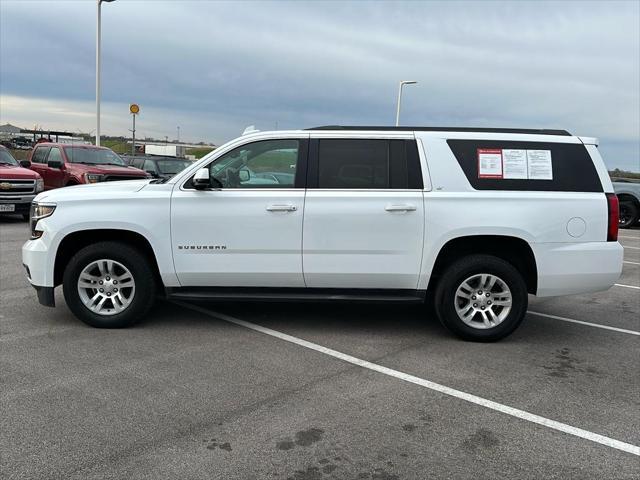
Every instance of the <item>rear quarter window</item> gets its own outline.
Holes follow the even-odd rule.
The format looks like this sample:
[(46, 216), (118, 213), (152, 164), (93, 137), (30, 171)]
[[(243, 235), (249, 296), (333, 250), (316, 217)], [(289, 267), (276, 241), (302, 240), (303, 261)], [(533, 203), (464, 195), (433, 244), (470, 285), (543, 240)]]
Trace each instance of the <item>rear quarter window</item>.
[[(589, 192), (604, 192), (596, 169), (590, 156), (583, 144), (508, 141), (470, 140), (456, 140), (452, 139), (447, 142), (472, 187), (477, 190), (503, 190)], [(552, 166), (552, 180), (525, 179), (479, 178), (478, 155), (478, 149), (485, 150), (509, 149), (518, 150), (547, 150), (551, 152)]]

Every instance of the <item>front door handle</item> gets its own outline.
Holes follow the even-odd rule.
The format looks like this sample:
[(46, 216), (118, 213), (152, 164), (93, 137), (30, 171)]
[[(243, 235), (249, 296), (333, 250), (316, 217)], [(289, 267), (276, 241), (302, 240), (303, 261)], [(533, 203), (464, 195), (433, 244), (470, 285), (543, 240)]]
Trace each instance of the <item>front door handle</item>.
[(412, 205), (404, 204), (406, 205), (388, 205), (385, 207), (385, 211), (390, 212), (405, 212), (414, 211), (416, 210), (416, 206)]
[(271, 205), (266, 208), (267, 211), (272, 212), (293, 212), (297, 210), (297, 207), (293, 205), (288, 204), (286, 205)]

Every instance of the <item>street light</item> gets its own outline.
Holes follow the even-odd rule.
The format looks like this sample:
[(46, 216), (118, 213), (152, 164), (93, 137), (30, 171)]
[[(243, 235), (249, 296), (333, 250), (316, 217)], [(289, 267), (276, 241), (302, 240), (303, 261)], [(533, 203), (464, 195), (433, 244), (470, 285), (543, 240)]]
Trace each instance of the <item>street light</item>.
[(398, 95), (397, 105), (396, 126), (399, 126), (400, 113), (401, 105), (402, 94), (403, 86), (406, 85), (415, 84), (418, 82), (416, 81), (400, 81)]
[(101, 4), (104, 2), (112, 2), (115, 0), (97, 0), (97, 17), (96, 40), (96, 146), (100, 146), (100, 72), (101, 42)]

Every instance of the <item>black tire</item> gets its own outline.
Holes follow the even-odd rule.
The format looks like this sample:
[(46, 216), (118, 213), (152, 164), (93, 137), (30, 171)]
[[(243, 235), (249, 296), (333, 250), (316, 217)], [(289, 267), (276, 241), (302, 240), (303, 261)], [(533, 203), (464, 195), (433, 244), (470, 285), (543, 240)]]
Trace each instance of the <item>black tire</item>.
[[(435, 306), (437, 315), (442, 324), (454, 334), (466, 340), (485, 342), (497, 341), (511, 334), (520, 324), (524, 318), (528, 305), (528, 296), (526, 284), (521, 274), (509, 263), (495, 256), (478, 254), (464, 257), (448, 266), (437, 284), (435, 295)], [(511, 292), (512, 300), (511, 310), (502, 322), (493, 327), (484, 329), (475, 328), (466, 324), (457, 314), (455, 306), (457, 289), (465, 280), (474, 275), (484, 273), (499, 277), (507, 286)]]
[(630, 201), (620, 202), (619, 209), (619, 228), (630, 228), (635, 225), (639, 218), (640, 214), (638, 207), (636, 204)]
[[(147, 257), (138, 250), (126, 244), (112, 241), (106, 241), (87, 246), (74, 255), (65, 268), (63, 279), (63, 290), (66, 303), (75, 316), (88, 325), (98, 328), (122, 328), (132, 326), (143, 318), (154, 303), (156, 292), (156, 283), (154, 273)], [(130, 303), (126, 309), (119, 313), (107, 316), (94, 313), (85, 306), (78, 291), (78, 279), (83, 269), (93, 262), (102, 259), (107, 259), (116, 261), (125, 266), (130, 272), (135, 282), (135, 293)]]

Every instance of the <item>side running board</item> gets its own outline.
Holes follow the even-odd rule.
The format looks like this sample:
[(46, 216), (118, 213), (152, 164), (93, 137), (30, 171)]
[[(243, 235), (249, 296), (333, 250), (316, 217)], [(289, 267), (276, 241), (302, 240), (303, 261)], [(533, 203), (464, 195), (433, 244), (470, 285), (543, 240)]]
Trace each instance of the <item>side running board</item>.
[(167, 299), (201, 301), (266, 301), (285, 302), (290, 301), (294, 302), (309, 301), (313, 302), (330, 301), (371, 302), (421, 303), (425, 301), (426, 292), (417, 290), (376, 290), (354, 289), (343, 290), (339, 289), (287, 288), (283, 289), (255, 288), (211, 287), (183, 287), (181, 288), (169, 288), (166, 292)]

